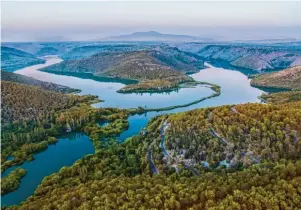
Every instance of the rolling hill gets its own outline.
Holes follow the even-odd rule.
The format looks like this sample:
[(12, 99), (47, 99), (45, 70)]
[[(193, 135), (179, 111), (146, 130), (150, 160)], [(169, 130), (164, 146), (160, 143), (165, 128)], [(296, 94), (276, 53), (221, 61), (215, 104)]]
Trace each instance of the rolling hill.
[[(199, 69), (204, 68), (202, 60), (197, 56), (190, 53), (183, 52), (175, 48), (160, 46), (150, 50), (146, 50), (126, 52), (103, 52), (86, 58), (75, 60), (69, 60), (41, 69), (42, 71), (62, 73), (90, 73), (96, 76), (115, 78), (128, 79), (140, 81), (147, 81), (147, 86), (156, 89), (166, 89), (177, 86), (180, 83), (190, 81), (194, 80), (185, 74), (187, 73), (196, 73)], [(151, 82), (149, 81), (156, 81), (157, 82)]]
[(134, 51), (146, 49), (150, 49), (152, 45), (132, 44), (119, 44), (95, 43), (97, 44), (93, 44), (75, 47), (69, 51), (60, 55), (60, 57), (64, 60), (70, 60), (83, 58), (91, 56), (97, 54), (101, 52), (113, 52), (122, 51), (120, 52)]
[[(116, 73), (116, 70), (125, 71), (131, 71), (127, 68), (121, 69), (122, 65), (126, 66), (133, 65), (132, 67), (146, 73), (145, 79), (149, 79), (149, 73), (154, 70), (150, 64), (154, 65), (159, 66), (163, 69), (172, 69), (176, 71), (181, 71), (185, 73), (193, 73), (198, 72), (199, 69), (205, 68), (202, 61), (199, 56), (189, 53), (181, 51), (176, 48), (168, 47), (164, 46), (160, 46), (150, 50), (146, 50), (125, 52), (103, 52), (86, 58), (74, 60), (69, 60), (41, 69), (45, 71), (58, 72), (71, 72), (88, 73), (92, 73), (96, 75), (111, 75), (111, 71)], [(130, 79), (139, 79), (140, 76), (130, 73), (124, 77)], [(118, 73), (114, 75), (118, 78)]]
[(301, 66), (296, 66), (281, 71), (267, 74), (260, 75), (252, 79), (251, 84), (251, 85), (259, 87), (276, 88), (292, 90), (301, 90)]
[(1, 81), (1, 97), (2, 117), (1, 119), (2, 123), (7, 123), (15, 121), (24, 120), (32, 120), (47, 116), (55, 111), (62, 110), (66, 109), (73, 106), (82, 101), (87, 101), (88, 97), (84, 96), (80, 96), (73, 94), (64, 94), (56, 92), (41, 89), (40, 87), (22, 84), (6, 81)]
[(1, 46), (1, 69), (7, 71), (12, 71), (23, 68), (27, 66), (44, 63), (45, 61), (42, 59), (40, 59), (33, 55), (29, 53), (24, 52), (13, 48)]
[(232, 43), (219, 44), (197, 43), (183, 43), (175, 45), (181, 50), (190, 52), (195, 53), (201, 57), (205, 60), (210, 62), (215, 65), (226, 68), (240, 70), (246, 72), (245, 70), (257, 72), (262, 72), (272, 70), (279, 70), (301, 64), (301, 48), (300, 44), (298, 45), (276, 44), (271, 45), (255, 44), (248, 44), (240, 43), (242, 44)]

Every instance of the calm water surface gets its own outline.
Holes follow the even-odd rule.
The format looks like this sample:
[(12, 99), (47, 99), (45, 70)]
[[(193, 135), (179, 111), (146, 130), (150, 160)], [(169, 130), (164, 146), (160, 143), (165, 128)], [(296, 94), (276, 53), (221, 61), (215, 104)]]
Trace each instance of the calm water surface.
[[(106, 102), (94, 104), (95, 107), (107, 107), (134, 108), (140, 106), (151, 108), (156, 108), (183, 104), (191, 102), (214, 93), (211, 89), (205, 87), (199, 86), (195, 88), (185, 88), (175, 92), (166, 93), (122, 94), (115, 92), (125, 85), (117, 82), (103, 82), (85, 78), (53, 74), (39, 71), (37, 69), (57, 63), (61, 62), (62, 60), (54, 56), (48, 57), (46, 63), (33, 66), (22, 69), (15, 72), (44, 81), (51, 82), (83, 90), (80, 94), (90, 94), (97, 95)], [(191, 75), (196, 81), (204, 81), (216, 84), (221, 86), (221, 95), (187, 107), (161, 112), (151, 112), (140, 115), (136, 115), (129, 117), (129, 129), (116, 138), (123, 141), (132, 136), (137, 134), (142, 128), (146, 126), (149, 120), (157, 115), (180, 112), (204, 107), (253, 102), (259, 102), (258, 97), (264, 92), (256, 88), (250, 87), (250, 81), (245, 75), (240, 72), (221, 68), (217, 68), (207, 63), (208, 69), (202, 70), (195, 74)], [(17, 204), (24, 200), (33, 193), (37, 186), (45, 176), (58, 171), (61, 167), (71, 165), (78, 159), (87, 154), (92, 154), (94, 151), (92, 144), (87, 136), (83, 134), (74, 134), (69, 137), (73, 140), (68, 140), (67, 137), (62, 137), (60, 141), (54, 146), (50, 146), (47, 150), (36, 155), (34, 161), (24, 163), (21, 167), (27, 170), (27, 175), (23, 178), (19, 189), (2, 197), (2, 204), (8, 205)], [(5, 171), (4, 176), (14, 168)]]
[(139, 106), (150, 108), (157, 108), (177, 105), (189, 103), (197, 100), (205, 96), (210, 96), (213, 92), (210, 88), (207, 88), (200, 85), (194, 88), (183, 88), (176, 91), (164, 93), (149, 93), (137, 94), (139, 93), (127, 94), (117, 93), (116, 91), (120, 89), (126, 85), (116, 82), (103, 82), (97, 81), (90, 79), (84, 78), (80, 78), (72, 76), (61, 75), (38, 71), (36, 70), (52, 64), (58, 63), (62, 61), (60, 58), (54, 57), (49, 57), (45, 64), (41, 64), (32, 66), (14, 72), (35, 78), (44, 81), (51, 82), (59, 84), (64, 85), (82, 90), (81, 95), (86, 94), (98, 95), (100, 99), (105, 100), (105, 102), (94, 104), (95, 107), (107, 107), (130, 108), (135, 108)]
[(58, 171), (61, 167), (66, 166), (70, 166), (77, 160), (88, 154), (94, 154), (94, 148), (88, 136), (82, 133), (69, 133), (71, 134), (64, 135), (60, 137), (58, 142), (54, 145), (50, 145), (47, 150), (34, 155), (35, 160), (28, 162), (23, 163), (21, 166), (15, 166), (10, 168), (3, 173), (2, 176), (6, 176), (10, 172), (18, 167), (24, 168), (27, 172), (25, 176), (21, 180), (20, 186), (17, 190), (10, 193), (6, 195), (1, 197), (1, 201), (2, 205), (12, 205), (17, 204), (24, 200), (33, 194), (36, 188), (40, 183), (44, 177)]

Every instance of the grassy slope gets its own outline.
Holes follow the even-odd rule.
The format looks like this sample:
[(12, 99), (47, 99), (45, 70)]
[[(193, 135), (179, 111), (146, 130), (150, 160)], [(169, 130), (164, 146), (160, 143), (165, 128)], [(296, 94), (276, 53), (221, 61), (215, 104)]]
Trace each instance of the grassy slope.
[(281, 71), (268, 74), (261, 75), (256, 77), (251, 81), (251, 85), (261, 87), (265, 87), (280, 88), (292, 90), (301, 90), (301, 66), (298, 66), (290, 68)]

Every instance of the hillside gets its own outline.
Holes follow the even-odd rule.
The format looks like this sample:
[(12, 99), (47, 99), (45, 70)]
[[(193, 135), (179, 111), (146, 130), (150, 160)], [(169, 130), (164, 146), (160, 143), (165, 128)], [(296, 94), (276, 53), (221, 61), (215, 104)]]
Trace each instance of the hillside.
[(5, 43), (5, 42), (1, 44), (3, 46), (16, 49), (25, 52), (29, 53), (36, 56), (55, 55), (53, 54), (57, 55), (65, 53), (76, 47), (84, 45), (88, 44), (87, 43), (75, 42), (15, 42)]
[(24, 120), (30, 120), (42, 118), (49, 115), (55, 111), (66, 109), (73, 106), (78, 103), (82, 101), (87, 101), (88, 98), (86, 97), (75, 95), (70, 95), (49, 91), (41, 89), (42, 88), (17, 83), (5, 81), (1, 81), (1, 99), (2, 115), (1, 122), (5, 124), (15, 121)]
[(76, 92), (80, 90), (70, 88), (66, 86), (56, 84), (48, 82), (37, 80), (33, 78), (18, 74), (13, 73), (11, 72), (1, 71), (1, 80), (4, 81), (14, 82), (18, 83), (23, 84), (40, 87), (41, 89), (46, 90), (64, 93), (67, 93)]
[[(240, 209), (278, 209), (282, 206), (289, 206), (293, 209), (301, 209), (301, 197), (298, 189), (301, 180), (300, 143), (299, 139), (301, 132), (300, 121), (300, 103), (280, 105), (250, 104), (200, 109), (175, 114), (159, 116), (149, 122), (144, 133), (134, 137), (121, 144), (114, 144), (76, 162), (73, 166), (67, 167), (44, 179), (35, 192), (35, 194), (20, 205), (19, 209), (68, 208), (80, 208), (95, 209), (99, 208), (116, 209)], [(98, 132), (101, 136), (103, 131), (100, 127)]]
[(266, 74), (260, 75), (252, 79), (251, 84), (251, 85), (259, 87), (281, 88), (285, 89), (294, 90), (301, 90), (301, 66), (295, 66), (297, 67), (292, 67), (281, 71), (268, 74)]
[[(128, 79), (141, 81), (146, 80), (150, 81), (153, 80), (164, 80), (170, 82), (165, 87), (157, 86), (158, 82), (151, 85), (151, 89), (162, 89), (174, 87), (180, 83), (193, 80), (184, 73), (190, 73), (197, 72), (199, 69), (204, 67), (201, 59), (197, 56), (187, 53), (181, 51), (176, 48), (164, 47), (158, 47), (151, 50), (136, 51), (128, 52), (104, 52), (85, 58), (77, 60), (69, 60), (41, 69), (42, 71), (64, 73), (64, 72), (89, 73), (97, 76)], [(134, 87), (131, 91), (132, 91), (136, 88)]]
[(301, 101), (301, 91), (286, 91), (288, 92), (283, 92), (268, 94), (263, 94), (259, 97), (262, 99), (266, 102), (268, 103), (277, 104), (282, 104), (290, 102)]
[(60, 55), (60, 57), (64, 60), (72, 60), (77, 59), (84, 58), (97, 54), (101, 52), (121, 52), (134, 51), (146, 49), (150, 49), (152, 45), (134, 44), (112, 44), (102, 43), (104, 44), (98, 43), (100, 44), (94, 44), (82, 46), (75, 47), (69, 51)]
[(185, 43), (176, 45), (180, 49), (186, 51), (195, 53), (200, 56), (207, 61), (219, 66), (226, 68), (241, 70), (249, 70), (257, 72), (272, 70), (278, 70), (294, 66), (301, 64), (301, 45), (294, 46), (290, 46), (285, 44), (277, 45), (242, 44), (232, 43), (234, 44), (215, 44), (193, 43)]
[(26, 67), (32, 65), (43, 63), (45, 62), (44, 60), (40, 59), (33, 55), (19, 50), (13, 48), (5, 47), (1, 46), (1, 70), (12, 71)]

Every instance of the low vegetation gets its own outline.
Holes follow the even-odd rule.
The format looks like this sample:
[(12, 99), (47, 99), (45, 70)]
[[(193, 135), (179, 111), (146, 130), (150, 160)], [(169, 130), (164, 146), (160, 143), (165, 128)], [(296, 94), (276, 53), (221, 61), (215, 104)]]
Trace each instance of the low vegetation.
[(297, 66), (295, 67), (289, 68), (281, 71), (272, 73), (259, 75), (252, 79), (251, 84), (252, 85), (258, 87), (275, 88), (291, 90), (301, 90), (301, 66)]
[[(288, 43), (276, 44), (265, 44), (263, 45), (246, 43), (236, 44), (213, 44), (205, 45), (202, 43), (198, 45), (194, 43), (185, 44), (189, 46), (183, 47), (190, 51), (196, 51), (197, 54), (206, 60), (226, 68), (234, 68), (242, 71), (248, 73), (262, 72), (272, 70), (278, 70), (300, 65), (300, 61), (301, 55), (299, 48), (294, 46), (294, 43)], [(199, 50), (197, 52), (195, 48)], [(295, 43), (299, 46), (299, 44)]]
[(193, 81), (191, 77), (187, 76), (186, 73), (194, 73), (198, 71), (198, 68), (203, 68), (203, 62), (195, 55), (183, 52), (175, 48), (161, 46), (152, 49), (126, 52), (103, 52), (89, 57), (76, 60), (68, 60), (58, 64), (41, 69), (43, 71), (58, 73), (90, 73), (95, 76), (104, 77), (135, 80), (140, 82), (139, 83), (130, 85), (120, 90), (120, 92), (140, 92), (169, 90), (179, 87), (179, 84), (186, 82)]
[(283, 103), (299, 101), (301, 100), (301, 91), (290, 91), (286, 92), (282, 92), (269, 94), (263, 94), (259, 97), (268, 103), (277, 104), (283, 104)]

